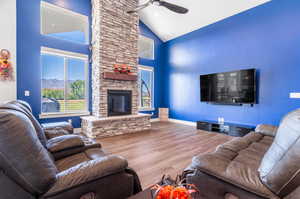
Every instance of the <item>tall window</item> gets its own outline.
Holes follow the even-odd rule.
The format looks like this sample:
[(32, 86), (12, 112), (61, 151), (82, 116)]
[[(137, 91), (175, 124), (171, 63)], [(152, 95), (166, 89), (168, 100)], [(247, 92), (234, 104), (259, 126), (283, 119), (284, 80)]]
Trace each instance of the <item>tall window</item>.
[[(89, 44), (89, 17), (73, 11), (63, 8), (57, 6), (47, 2), (41, 1), (40, 9), (41, 11), (40, 19), (41, 23), (41, 34), (45, 37), (51, 37), (61, 41), (52, 43), (51, 48), (41, 47), (41, 68), (42, 72), (41, 77), (41, 118), (65, 116), (75, 116), (88, 114), (89, 100), (88, 90), (89, 86), (88, 76), (89, 72), (88, 70), (89, 66), (88, 57), (89, 52), (86, 50)], [(70, 42), (80, 44), (82, 45), (70, 45)], [(86, 52), (86, 55), (73, 52)], [(63, 46), (65, 50), (58, 50)]]
[(88, 111), (88, 56), (86, 55), (69, 52), (47, 48), (43, 47), (41, 53), (42, 77), (42, 113), (82, 113)]
[(140, 93), (139, 91), (140, 101), (140, 110), (149, 110), (153, 109), (154, 98), (153, 97), (154, 79), (154, 71), (153, 67), (143, 66), (139, 66), (139, 85)]
[(140, 34), (138, 43), (139, 57), (141, 58), (153, 60), (154, 58), (154, 40), (141, 35)]
[(41, 34), (73, 42), (79, 43), (88, 44), (89, 38), (89, 24), (88, 17), (54, 5), (43, 1), (41, 1)]

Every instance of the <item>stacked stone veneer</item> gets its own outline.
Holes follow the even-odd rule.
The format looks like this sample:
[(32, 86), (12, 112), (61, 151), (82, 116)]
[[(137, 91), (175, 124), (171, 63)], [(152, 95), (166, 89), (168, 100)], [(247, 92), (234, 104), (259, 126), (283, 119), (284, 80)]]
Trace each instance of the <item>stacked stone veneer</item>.
[(141, 114), (139, 115), (121, 116), (102, 118), (101, 119), (94, 117), (83, 117), (82, 128), (86, 129), (85, 133), (88, 137), (93, 138), (98, 138), (118, 135), (137, 132), (150, 129), (151, 127), (150, 119), (151, 115), (145, 115)]
[(107, 100), (107, 90), (111, 89), (126, 90), (132, 90), (132, 114), (138, 114), (138, 85), (136, 81), (121, 81), (105, 79), (103, 77), (103, 72), (113, 72), (113, 64), (126, 64), (132, 67), (132, 72), (137, 75), (138, 59), (138, 48), (137, 46), (139, 34), (138, 23), (138, 15), (136, 14), (130, 15), (125, 12), (137, 6), (137, 0), (92, 0), (93, 6), (93, 25), (92, 23), (93, 36), (92, 45), (93, 49), (92, 66), (93, 70), (92, 75), (93, 100), (92, 104), (93, 108), (93, 115), (97, 117), (106, 117), (108, 113)]
[[(144, 130), (149, 127), (149, 123), (143, 120), (150, 120), (149, 116), (141, 115), (138, 117), (130, 117), (126, 116), (122, 117), (108, 117), (107, 90), (132, 90), (132, 114), (137, 116), (138, 112), (138, 81), (124, 81), (104, 79), (103, 72), (113, 72), (113, 64), (126, 64), (132, 67), (132, 72), (136, 75), (138, 71), (138, 43), (139, 31), (138, 27), (139, 19), (137, 14), (127, 14), (127, 11), (136, 7), (139, 0), (92, 0), (92, 73), (92, 107), (93, 117), (82, 117), (82, 128), (84, 133), (90, 137), (95, 137), (96, 134), (99, 137), (118, 134), (128, 133), (128, 128), (132, 131)], [(106, 127), (113, 125), (112, 129)]]

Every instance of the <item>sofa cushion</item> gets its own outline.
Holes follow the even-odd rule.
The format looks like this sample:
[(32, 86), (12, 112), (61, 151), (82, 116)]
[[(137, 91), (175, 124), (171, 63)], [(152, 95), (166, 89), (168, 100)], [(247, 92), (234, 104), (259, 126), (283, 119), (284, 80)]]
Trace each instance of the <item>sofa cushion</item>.
[(46, 196), (54, 195), (57, 193), (88, 182), (93, 181), (99, 178), (103, 177), (120, 172), (125, 171), (128, 165), (127, 161), (123, 158), (119, 156), (111, 155), (107, 156), (93, 160), (87, 161), (70, 168), (61, 172), (57, 176), (57, 181), (54, 185), (45, 195)]
[(252, 132), (244, 137), (242, 138), (237, 138), (224, 144), (219, 146), (215, 152), (198, 156), (193, 158), (193, 166), (205, 173), (215, 176), (227, 182), (243, 188), (244, 189), (266, 198), (276, 198), (276, 196), (267, 188), (261, 183), (259, 176), (257, 171), (261, 160), (264, 154), (268, 149), (273, 141), (272, 137), (266, 136)]
[(6, 110), (10, 109), (11, 110), (17, 111), (22, 113), (28, 117), (32, 123), (35, 129), (35, 131), (40, 141), (45, 148), (46, 148), (46, 144), (47, 140), (43, 130), (40, 124), (33, 115), (32, 112), (29, 111), (32, 109), (30, 109), (22, 103), (17, 103), (17, 101), (13, 101), (11, 102), (6, 104), (2, 104), (0, 107), (0, 109)]
[(73, 155), (67, 157), (59, 160), (55, 162), (57, 169), (61, 172), (79, 164), (80, 164), (83, 162), (87, 162), (87, 161), (99, 158), (102, 158), (106, 156), (104, 152), (99, 148), (92, 148), (87, 150), (86, 150), (83, 152)]
[(264, 156), (259, 169), (260, 177), (263, 183), (270, 189), (275, 193), (283, 197), (298, 187), (300, 183), (300, 142), (300, 109), (299, 109), (292, 112), (285, 116), (280, 125), (277, 132), (276, 136), (272, 145)]
[(46, 149), (43, 147), (38, 138), (34, 127), (28, 117), (21, 112), (10, 109), (6, 110), (2, 109), (0, 111), (0, 163), (1, 167), (8, 176), (27, 191), (35, 195), (43, 193), (49, 189), (56, 180), (56, 176), (57, 170)]

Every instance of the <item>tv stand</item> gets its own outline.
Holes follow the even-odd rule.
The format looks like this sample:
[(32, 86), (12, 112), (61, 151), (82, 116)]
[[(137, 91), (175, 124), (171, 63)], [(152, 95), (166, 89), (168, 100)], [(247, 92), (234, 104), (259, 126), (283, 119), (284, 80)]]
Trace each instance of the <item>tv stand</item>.
[(232, 136), (238, 137), (242, 137), (251, 132), (252, 131), (254, 131), (255, 127), (253, 126), (248, 125), (244, 125), (229, 123), (225, 122), (224, 124), (217, 123), (219, 122), (210, 121), (204, 120), (206, 121), (197, 121), (197, 129), (207, 131), (220, 133), (225, 134)]

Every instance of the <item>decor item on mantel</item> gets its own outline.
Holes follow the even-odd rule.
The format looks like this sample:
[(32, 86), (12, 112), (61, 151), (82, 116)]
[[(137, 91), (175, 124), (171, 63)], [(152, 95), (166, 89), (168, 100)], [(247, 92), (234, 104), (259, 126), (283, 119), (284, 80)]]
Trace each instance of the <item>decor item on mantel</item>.
[(2, 49), (0, 52), (0, 80), (4, 81), (9, 80), (13, 80), (13, 70), (11, 62), (9, 61), (10, 57), (10, 52), (6, 49)]
[(114, 67), (114, 72), (117, 73), (126, 74), (130, 75), (131, 73), (131, 69), (133, 69), (129, 66), (125, 64), (115, 64)]
[(113, 67), (114, 72), (104, 72), (103, 74), (103, 78), (106, 79), (118, 80), (129, 81), (137, 81), (137, 75), (135, 75), (131, 72), (132, 68), (129, 66), (125, 64), (115, 64)]

